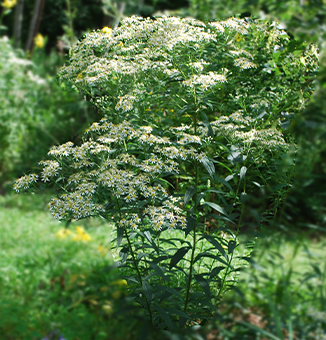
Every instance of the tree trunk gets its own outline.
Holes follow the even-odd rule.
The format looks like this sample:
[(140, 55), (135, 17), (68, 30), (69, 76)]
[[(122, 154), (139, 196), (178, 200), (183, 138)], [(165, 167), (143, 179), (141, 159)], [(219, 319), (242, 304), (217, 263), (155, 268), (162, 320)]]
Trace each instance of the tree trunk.
[(31, 55), (34, 47), (34, 38), (38, 30), (43, 9), (45, 0), (35, 0), (35, 3), (33, 16), (30, 24), (29, 33), (27, 41), (25, 48), (25, 50), (30, 52)]
[(17, 3), (15, 10), (14, 25), (14, 47), (17, 48), (20, 46), (21, 34), (22, 24), (23, 14), (24, 0), (18, 0)]

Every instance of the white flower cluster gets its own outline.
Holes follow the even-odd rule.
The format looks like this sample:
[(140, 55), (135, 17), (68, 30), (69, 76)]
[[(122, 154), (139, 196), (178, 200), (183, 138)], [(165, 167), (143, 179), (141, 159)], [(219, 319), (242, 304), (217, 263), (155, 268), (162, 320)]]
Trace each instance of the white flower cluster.
[(137, 99), (136, 98), (135, 96), (126, 95), (124, 96), (119, 98), (119, 102), (117, 103), (115, 109), (118, 111), (120, 109), (123, 111), (128, 111), (132, 110), (133, 106), (133, 102)]
[(248, 31), (250, 27), (249, 23), (244, 19), (240, 19), (232, 17), (233, 18), (230, 18), (225, 21), (220, 22), (220, 25), (221, 23), (222, 27), (226, 27), (234, 30), (239, 33), (244, 34), (248, 34)]
[[(128, 118), (135, 110), (144, 105), (145, 89), (153, 88), (163, 85), (162, 79), (174, 79), (179, 80), (172, 85), (183, 87), (183, 98), (191, 97), (194, 88), (198, 88), (202, 91), (212, 90), (217, 84), (226, 83), (228, 70), (223, 66), (216, 64), (220, 54), (218, 47), (221, 42), (230, 41), (226, 46), (230, 51), (229, 56), (238, 57), (242, 55), (246, 58), (235, 58), (235, 65), (242, 69), (255, 68), (253, 57), (249, 52), (234, 45), (232, 41), (232, 31), (242, 34), (247, 34), (251, 24), (242, 19), (232, 18), (224, 21), (205, 23), (194, 19), (170, 17), (164, 16), (153, 19), (134, 16), (121, 21), (121, 25), (108, 34), (104, 34), (99, 30), (88, 34), (86, 38), (73, 46), (69, 65), (63, 67), (58, 75), (61, 80), (70, 82), (83, 92), (90, 93), (96, 88), (96, 96), (93, 100), (94, 104), (106, 112), (109, 106)], [(216, 48), (209, 48), (208, 54), (203, 58), (202, 51), (208, 45)], [(184, 60), (185, 55), (189, 58), (186, 64)], [(204, 71), (214, 69), (214, 71)]]
[[(179, 160), (196, 159), (200, 160), (206, 155), (196, 151), (192, 144), (201, 144), (200, 137), (184, 133), (177, 128), (170, 132), (173, 139), (154, 135), (151, 126), (142, 126), (137, 128), (127, 121), (116, 125), (108, 123), (107, 119), (103, 119), (98, 123), (94, 123), (85, 134), (92, 133), (92, 138), (79, 146), (75, 146), (70, 142), (51, 149), (48, 154), (58, 160), (48, 160), (38, 163), (44, 167), (41, 173), (41, 179), (45, 182), (49, 181), (59, 174), (67, 178), (67, 193), (51, 200), (48, 207), (55, 218), (61, 220), (71, 219), (76, 220), (97, 214), (105, 211), (105, 204), (111, 201), (116, 202), (123, 206), (133, 207), (138, 201), (148, 200), (148, 203), (163, 199), (165, 203), (161, 206), (153, 205), (147, 213), (155, 227), (159, 228), (160, 223), (157, 218), (166, 212), (167, 216), (163, 221), (165, 226), (175, 227), (176, 225), (185, 226), (185, 220), (182, 216), (180, 208), (176, 208), (163, 185), (155, 180), (165, 173), (179, 173)], [(37, 175), (29, 175), (17, 180), (14, 186), (15, 190), (26, 189), (37, 180)], [(142, 149), (151, 151), (147, 152), (140, 158), (133, 153)], [(135, 219), (126, 219), (133, 228), (139, 224)], [(100, 198), (99, 192), (106, 198)], [(190, 128), (183, 126), (181, 130)]]
[(143, 214), (149, 216), (150, 224), (157, 230), (162, 230), (163, 227), (166, 226), (170, 228), (176, 228), (177, 225), (184, 229), (186, 226), (186, 217), (182, 215), (182, 209), (176, 204), (179, 200), (174, 197), (170, 196), (164, 201), (162, 206), (150, 206), (146, 207)]
[(192, 88), (197, 87), (194, 85), (199, 85), (200, 89), (206, 90), (215, 86), (220, 83), (228, 82), (225, 76), (211, 71), (207, 73), (209, 74), (203, 75), (194, 75), (190, 78), (182, 82), (183, 86), (188, 86)]
[(61, 170), (60, 164), (56, 161), (48, 160), (44, 161), (41, 161), (40, 160), (39, 165), (45, 165), (41, 174), (42, 180), (43, 181), (45, 182), (50, 181), (51, 177), (54, 177), (58, 175), (59, 170)]
[(246, 144), (248, 146), (273, 151), (276, 147), (287, 151), (288, 146), (283, 137), (281, 132), (273, 128), (257, 130), (255, 127), (256, 120), (249, 116), (244, 115), (240, 110), (227, 117), (228, 116), (221, 116), (215, 121), (211, 123), (212, 129), (216, 134), (225, 136), (229, 140), (235, 142), (240, 142)]
[(258, 68), (257, 67), (257, 65), (249, 60), (250, 59), (244, 58), (238, 58), (234, 60), (234, 62), (235, 66), (240, 67), (242, 69)]
[(37, 174), (31, 174), (23, 176), (16, 180), (13, 186), (13, 187), (16, 192), (20, 192), (21, 190), (25, 190), (29, 188), (33, 182), (37, 182), (38, 176)]

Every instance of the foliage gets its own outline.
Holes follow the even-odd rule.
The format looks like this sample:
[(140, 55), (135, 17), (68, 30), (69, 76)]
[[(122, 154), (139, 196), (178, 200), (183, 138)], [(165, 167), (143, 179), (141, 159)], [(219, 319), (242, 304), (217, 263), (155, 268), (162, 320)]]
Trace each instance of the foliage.
[(304, 233), (288, 239), (281, 232), (266, 233), (258, 243), (252, 258), (252, 265), (242, 277), (242, 282), (238, 285), (245, 296), (234, 298), (240, 302), (233, 311), (241, 321), (241, 326), (270, 339), (324, 339), (326, 335), (325, 310), (325, 268), (324, 254), (322, 250), (324, 246), (323, 242), (316, 242), (313, 234)]
[[(317, 90), (310, 103), (300, 115), (296, 115), (289, 127), (289, 131), (295, 138), (298, 148), (296, 155), (295, 177), (292, 184), (292, 188), (282, 212), (274, 225), (275, 228), (296, 228), (300, 227), (317, 229), (325, 225), (325, 188), (323, 184), (325, 175), (323, 162), (325, 149), (320, 141), (325, 132), (325, 112), (323, 103), (325, 96), (325, 36), (325, 1), (320, 0), (308, 1), (288, 1), (260, 0), (248, 1), (240, 0), (232, 2), (232, 6), (226, 1), (207, 0), (203, 1), (191, 0), (188, 9), (180, 10), (180, 14), (190, 14), (198, 19), (224, 18), (232, 13), (237, 13), (243, 17), (252, 15), (257, 17), (279, 22), (292, 38), (292, 49), (299, 54), (305, 49), (304, 44), (308, 42), (315, 43), (319, 48), (319, 75), (315, 86)], [(304, 84), (309, 88), (311, 83)]]
[[(246, 264), (242, 256), (250, 256), (250, 249), (246, 249), (244, 254), (239, 253), (239, 233), (244, 224), (245, 204), (248, 197), (269, 186), (273, 188), (269, 206), (257, 217), (256, 228), (267, 223), (274, 215), (285, 196), (291, 182), (291, 172), (289, 168), (278, 177), (283, 158), (291, 146), (291, 137), (282, 135), (293, 115), (298, 115), (311, 93), (304, 83), (312, 81), (317, 68), (317, 56), (315, 47), (307, 44), (302, 52), (294, 54), (293, 44), (286, 33), (277, 27), (277, 23), (231, 18), (225, 21), (205, 23), (191, 19), (164, 17), (153, 19), (133, 17), (124, 20), (115, 30), (105, 29), (91, 33), (70, 50), (70, 59), (59, 73), (59, 79), (67, 85), (76, 88), (92, 102), (106, 116), (98, 123), (93, 123), (83, 136), (83, 143), (76, 145), (70, 142), (52, 148), (49, 153), (51, 159), (39, 162), (42, 167), (40, 174), (31, 174), (18, 179), (14, 186), (16, 191), (24, 190), (36, 184), (53, 183), (61, 194), (50, 201), (49, 208), (55, 218), (66, 223), (88, 217), (100, 216), (117, 225), (117, 246), (121, 246), (119, 266), (130, 286), (131, 296), (143, 309), (153, 328), (178, 328), (212, 318), (224, 293), (237, 283), (239, 270)], [(181, 229), (176, 238), (165, 237), (170, 229)]]
[(54, 52), (46, 58), (43, 50), (39, 49), (34, 53), (33, 60), (28, 60), (22, 51), (14, 50), (7, 37), (1, 37), (0, 42), (0, 113), (1, 118), (0, 125), (0, 142), (1, 146), (0, 161), (0, 185), (3, 189), (4, 184), (27, 171), (36, 161), (43, 157), (47, 150), (53, 145), (77, 137), (79, 132), (97, 116), (90, 110), (85, 101), (81, 101), (77, 93), (62, 91), (58, 85), (54, 76), (57, 70), (57, 66), (61, 61)]
[[(245, 299), (234, 291), (227, 294), (212, 322), (202, 327), (191, 327), (188, 334), (184, 330), (177, 332), (164, 331), (159, 334), (148, 334), (147, 323), (143, 316), (128, 297), (130, 285), (126, 286), (116, 269), (112, 268), (112, 254), (115, 260), (119, 259), (118, 252), (114, 248), (110, 252), (112, 226), (99, 219), (86, 220), (73, 223), (74, 226), (82, 225), (93, 240), (86, 242), (74, 241), (68, 237), (64, 239), (56, 237), (60, 225), (46, 211), (46, 202), (50, 196), (38, 195), (8, 195), (0, 197), (0, 216), (2, 223), (0, 234), (0, 291), (1, 297), (0, 308), (1, 312), (0, 329), (3, 338), (17, 340), (31, 338), (41, 339), (53, 333), (67, 340), (82, 339), (136, 339), (140, 337), (152, 339), (205, 339), (212, 337), (226, 339), (253, 339), (263, 337), (270, 339), (278, 338), (277, 326), (284, 330), (284, 339), (289, 338), (289, 326), (292, 325), (293, 338), (321, 340), (326, 333), (325, 317), (324, 284), (325, 277), (324, 258), (325, 238), (314, 240), (313, 236), (303, 235), (287, 239), (279, 233), (261, 238), (256, 244), (252, 259), (252, 263), (241, 276), (238, 288), (243, 292)], [(171, 230), (167, 236), (172, 239), (179, 236), (179, 231)]]

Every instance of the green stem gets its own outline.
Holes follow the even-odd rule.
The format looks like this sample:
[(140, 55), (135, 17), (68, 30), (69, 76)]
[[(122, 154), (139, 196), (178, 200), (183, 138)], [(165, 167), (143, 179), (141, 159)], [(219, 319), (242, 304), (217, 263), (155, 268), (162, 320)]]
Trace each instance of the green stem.
[[(196, 223), (193, 230), (193, 239), (190, 264), (189, 273), (189, 275), (187, 285), (186, 295), (184, 308), (184, 312), (186, 312), (188, 305), (190, 294), (190, 290), (193, 273), (194, 261), (196, 246)], [(196, 158), (195, 163), (195, 185), (196, 191), (194, 197), (194, 212), (197, 218), (197, 201), (198, 193), (197, 195), (198, 181), (198, 161)], [(197, 135), (197, 110), (195, 111), (194, 120), (194, 134)], [(195, 104), (196, 102), (196, 97), (194, 94)]]
[(229, 256), (228, 266), (226, 270), (223, 278), (221, 287), (217, 296), (215, 300), (215, 305), (217, 305), (221, 298), (223, 293), (225, 292), (225, 285), (226, 279), (230, 271), (232, 261), (234, 252), (233, 251), (230, 257)]
[(192, 249), (190, 267), (189, 271), (189, 275), (187, 284), (186, 299), (185, 298), (184, 312), (186, 312), (189, 300), (190, 294), (191, 280), (192, 282), (193, 267), (195, 251), (196, 243), (196, 224), (193, 231), (193, 234), (194, 232), (193, 239)]
[[(125, 234), (129, 247), (131, 254), (138, 276), (141, 287), (142, 287), (143, 283), (143, 282), (140, 271), (138, 265), (131, 243), (127, 229), (125, 229)], [(144, 295), (146, 301), (147, 307), (149, 313), (152, 326), (154, 328), (153, 318), (150, 306), (150, 304), (145, 294)]]

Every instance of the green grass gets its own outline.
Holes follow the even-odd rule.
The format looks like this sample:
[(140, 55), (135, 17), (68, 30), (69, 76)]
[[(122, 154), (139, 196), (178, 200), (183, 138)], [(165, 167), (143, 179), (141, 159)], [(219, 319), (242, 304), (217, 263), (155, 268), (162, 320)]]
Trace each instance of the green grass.
[[(0, 332), (7, 335), (7, 339), (33, 339), (35, 335), (38, 340), (52, 329), (61, 328), (68, 320), (74, 331), (79, 329), (85, 333), (85, 340), (90, 333), (84, 329), (88, 327), (94, 328), (94, 314), (88, 312), (84, 304), (92, 287), (92, 283), (87, 287), (86, 281), (96, 273), (109, 266), (112, 262), (109, 252), (99, 252), (98, 247), (107, 248), (110, 243), (111, 227), (100, 220), (92, 220), (81, 223), (72, 223), (69, 228), (82, 225), (92, 238), (90, 242), (73, 241), (69, 239), (59, 239), (55, 236), (56, 232), (64, 226), (53, 219), (45, 207), (46, 198), (33, 195), (25, 196), (12, 195), (0, 198), (0, 218), (2, 222), (0, 232), (0, 279), (1, 309)], [(114, 271), (107, 271), (102, 278), (102, 284), (113, 281), (117, 275)], [(67, 312), (69, 305), (75, 304), (79, 308), (74, 308), (75, 313)]]
[[(113, 285), (119, 274), (112, 266), (113, 258), (117, 259), (118, 253), (114, 248), (111, 253), (110, 246), (114, 233), (111, 225), (100, 219), (94, 219), (71, 223), (69, 227), (72, 231), (78, 226), (82, 226), (93, 239), (89, 242), (74, 241), (70, 239), (58, 239), (55, 234), (65, 226), (54, 220), (45, 207), (50, 196), (12, 194), (0, 198), (0, 218), (1, 222), (0, 235), (0, 333), (6, 339), (12, 340), (28, 339), (41, 339), (51, 331), (60, 330), (66, 340), (85, 339), (134, 339), (140, 330), (141, 324), (126, 301), (126, 290)], [(268, 339), (307, 339), (322, 340), (326, 339), (326, 267), (326, 238), (317, 239), (299, 234), (289, 239), (282, 234), (266, 236), (257, 242), (251, 265), (242, 273), (238, 288), (243, 294), (228, 293), (221, 308), (229, 317), (236, 313), (238, 319), (246, 324), (229, 323), (219, 327), (222, 335), (222, 328), (228, 328), (229, 335), (222, 339), (259, 339), (260, 333)], [(254, 329), (248, 315), (258, 315), (261, 319), (258, 329)], [(180, 232), (169, 231), (164, 237), (181, 237)], [(107, 252), (99, 251), (99, 246), (103, 247)]]

